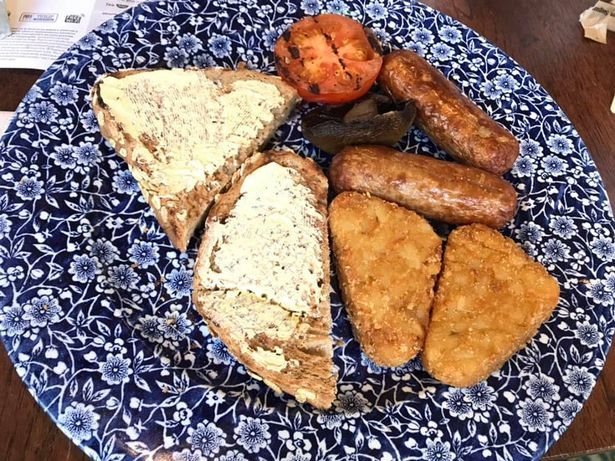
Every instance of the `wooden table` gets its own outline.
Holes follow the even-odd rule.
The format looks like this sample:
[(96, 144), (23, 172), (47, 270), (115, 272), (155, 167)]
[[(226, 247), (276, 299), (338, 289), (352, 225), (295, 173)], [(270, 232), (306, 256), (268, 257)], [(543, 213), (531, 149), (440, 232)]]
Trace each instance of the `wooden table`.
[[(514, 1), (486, 0), (424, 0), (428, 3), (478, 31), (509, 54), (531, 73), (554, 97), (570, 118), (589, 148), (602, 174), (609, 195), (615, 199), (615, 116), (608, 111), (615, 91), (615, 34), (610, 34), (610, 44), (602, 45), (583, 39), (578, 17), (582, 10), (593, 4), (594, 0), (526, 0)], [(26, 460), (58, 460), (75, 461), (89, 459), (73, 445), (38, 407), (14, 371), (6, 354), (0, 352), (0, 460), (9, 461)], [(583, 453), (592, 453), (615, 447), (615, 354), (611, 353), (606, 366), (589, 400), (566, 434), (550, 451), (545, 458), (549, 460), (560, 459)], [(13, 70), (0, 70), (0, 110), (13, 110), (40, 73), (35, 71)]]

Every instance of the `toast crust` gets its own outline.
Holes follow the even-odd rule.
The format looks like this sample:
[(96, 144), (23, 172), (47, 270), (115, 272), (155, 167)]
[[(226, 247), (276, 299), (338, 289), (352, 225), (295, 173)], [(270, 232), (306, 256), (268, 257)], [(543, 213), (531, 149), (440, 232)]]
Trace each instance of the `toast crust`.
[[(335, 398), (336, 375), (333, 371), (331, 329), (332, 324), (329, 297), (330, 278), (328, 234), (326, 222), (328, 184), (326, 178), (313, 161), (285, 151), (271, 151), (254, 155), (234, 174), (227, 192), (218, 197), (207, 218), (203, 240), (200, 246), (195, 270), (193, 299), (198, 312), (204, 317), (211, 332), (222, 339), (231, 353), (250, 370), (251, 375), (261, 379), (274, 390), (289, 393), (301, 402), (307, 402), (318, 408), (329, 408)], [(208, 230), (227, 219), (241, 195), (241, 187), (247, 177), (259, 168), (272, 162), (294, 170), (299, 174), (301, 184), (310, 190), (314, 199), (312, 204), (322, 217), (318, 230), (322, 238), (319, 244), (323, 278), (320, 284), (320, 303), (309, 312), (300, 315), (248, 292), (230, 293), (219, 290), (203, 289), (208, 270), (201, 269), (211, 263), (209, 251), (214, 243)], [(276, 313), (275, 322), (262, 324), (262, 329), (249, 339), (241, 336), (230, 321), (217, 313), (218, 303), (227, 302), (231, 299), (238, 312), (245, 306), (252, 317), (262, 317)], [(276, 369), (276, 364), (255, 357), (254, 351), (272, 351), (280, 348), (294, 366)], [(281, 333), (281, 325), (293, 325), (290, 332)]]
[[(190, 239), (197, 228), (201, 226), (208, 211), (216, 195), (224, 190), (235, 172), (244, 161), (260, 149), (275, 131), (287, 118), (299, 99), (294, 89), (277, 77), (263, 74), (245, 69), (234, 70), (220, 68), (186, 69), (182, 71), (198, 73), (207, 79), (221, 83), (225, 87), (242, 80), (259, 81), (275, 85), (284, 101), (282, 105), (272, 110), (273, 122), (260, 130), (252, 142), (234, 156), (229, 157), (224, 164), (204, 181), (199, 182), (193, 189), (169, 195), (162, 193), (143, 181), (139, 181), (140, 188), (161, 226), (175, 247), (182, 251), (187, 249)], [(138, 140), (114, 117), (109, 107), (101, 96), (101, 82), (110, 77), (121, 79), (137, 74), (157, 71), (162, 69), (144, 69), (140, 70), (130, 69), (103, 76), (96, 82), (91, 92), (93, 110), (99, 122), (101, 132), (120, 156), (126, 161), (131, 171), (141, 170), (146, 176), (149, 172), (148, 165), (139, 160), (139, 151), (148, 151), (153, 154), (156, 150), (156, 141), (142, 136)]]

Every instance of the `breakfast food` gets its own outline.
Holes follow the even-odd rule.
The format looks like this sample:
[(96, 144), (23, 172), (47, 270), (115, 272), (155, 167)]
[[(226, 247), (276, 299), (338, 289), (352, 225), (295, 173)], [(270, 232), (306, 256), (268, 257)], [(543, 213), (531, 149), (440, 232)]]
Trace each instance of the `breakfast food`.
[(453, 224), (481, 223), (499, 229), (514, 217), (516, 206), (516, 193), (512, 185), (494, 174), (478, 169), (450, 162), (443, 161), (424, 156), (402, 153), (390, 148), (381, 146), (358, 146), (346, 148), (334, 157), (329, 172), (329, 176), (333, 187), (337, 192), (352, 190), (369, 193), (404, 206), (429, 218)]
[(162, 227), (176, 248), (184, 252), (192, 235), (204, 218), (214, 197), (224, 189), (233, 174), (241, 164), (264, 144), (286, 118), (298, 99), (296, 92), (279, 78), (247, 70), (226, 70), (219, 68), (210, 69), (130, 70), (103, 76), (92, 89), (92, 103), (103, 135), (126, 162)]
[(333, 14), (323, 14), (315, 16), (308, 16), (299, 21), (286, 30), (277, 41), (274, 50), (277, 72), (283, 79), (296, 88), (300, 96), (308, 101), (336, 104), (340, 104), (357, 99), (366, 94), (376, 79), (382, 65), (382, 58), (379, 44), (374, 35), (357, 22), (344, 16)]
[(426, 220), (413, 212), (378, 198), (353, 192), (344, 192), (336, 197), (330, 206), (330, 226), (337, 271), (343, 298), (357, 339), (366, 355), (377, 364), (392, 367), (402, 365), (414, 357), (422, 348), (428, 324), (435, 280), (440, 270), (441, 241)]
[(328, 408), (334, 399), (336, 378), (332, 361), (331, 316), (329, 300), (329, 254), (327, 224), (327, 179), (312, 160), (302, 158), (291, 152), (273, 152), (252, 156), (235, 176), (229, 190), (220, 197), (209, 214), (195, 269), (193, 300), (198, 310), (205, 319), (212, 333), (219, 336), (232, 354), (254, 374), (275, 390), (292, 394), (299, 402), (308, 402), (318, 408)]
[(411, 102), (405, 103), (399, 107), (387, 96), (379, 94), (370, 94), (356, 102), (339, 106), (322, 106), (315, 109), (303, 117), (301, 125), (304, 136), (312, 143), (322, 150), (329, 153), (336, 153), (345, 147), (351, 145), (374, 144), (393, 145), (406, 135), (416, 116), (416, 108)]
[[(492, 120), (434, 68), (411, 51), (396, 51), (385, 57), (373, 33), (354, 20), (333, 14), (304, 17), (281, 35), (275, 46), (275, 64), (281, 79), (245, 69), (235, 71), (220, 69), (127, 70), (101, 77), (92, 90), (93, 107), (103, 135), (126, 162), (165, 232), (177, 248), (184, 251), (199, 224), (207, 218), (195, 268), (193, 302), (211, 329), (250, 373), (277, 392), (285, 392), (322, 410), (331, 407), (337, 387), (331, 327), (327, 209), (328, 180), (314, 162), (287, 151), (258, 152), (291, 111), (300, 96), (309, 101), (335, 105), (313, 109), (301, 122), (305, 137), (326, 152), (335, 153), (329, 176), (338, 195), (330, 205), (329, 225), (341, 291), (355, 335), (366, 355), (379, 366), (401, 366), (422, 351), (425, 367), (435, 377), (450, 385), (469, 386), (488, 376), (526, 342), (556, 306), (560, 290), (552, 277), (512, 242), (488, 227), (500, 228), (513, 218), (516, 206), (516, 190), (498, 175), (510, 169), (518, 154), (518, 144), (512, 134)], [(430, 137), (464, 165), (403, 153), (377, 144), (394, 145), (404, 137), (415, 118)], [(423, 216), (452, 224), (468, 225), (451, 232), (436, 296), (434, 291), (441, 269), (442, 241)], [(388, 95), (369, 91), (377, 79)]]
[(497, 369), (535, 335), (540, 325), (549, 318), (558, 302), (559, 288), (555, 279), (538, 263), (534, 261), (516, 244), (493, 229), (480, 225), (471, 225), (458, 228), (450, 234), (444, 256), (443, 271), (440, 277), (434, 302), (431, 321), (422, 357), (424, 366), (432, 376), (446, 384), (461, 387), (471, 386), (484, 379)]
[(519, 150), (518, 142), (510, 132), (493, 120), (473, 102), (461, 93), (455, 85), (425, 60), (412, 51), (393, 51), (386, 56), (379, 77), (379, 83), (398, 101), (413, 101), (417, 107), (417, 123), (433, 141), (460, 162), (498, 174), (503, 174), (511, 168), (517, 158)]

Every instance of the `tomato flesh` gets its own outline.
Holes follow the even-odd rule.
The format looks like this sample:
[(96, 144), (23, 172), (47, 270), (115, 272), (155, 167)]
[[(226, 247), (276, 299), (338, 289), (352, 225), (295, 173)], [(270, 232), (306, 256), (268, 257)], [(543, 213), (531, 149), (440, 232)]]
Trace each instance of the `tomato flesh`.
[(296, 23), (283, 33), (276, 43), (275, 50), (276, 67), (279, 75), (296, 89), (302, 98), (309, 101), (326, 103), (339, 104), (358, 99), (368, 91), (376, 79), (382, 65), (382, 57), (368, 37), (362, 25), (351, 19), (336, 14), (325, 14), (307, 17)]

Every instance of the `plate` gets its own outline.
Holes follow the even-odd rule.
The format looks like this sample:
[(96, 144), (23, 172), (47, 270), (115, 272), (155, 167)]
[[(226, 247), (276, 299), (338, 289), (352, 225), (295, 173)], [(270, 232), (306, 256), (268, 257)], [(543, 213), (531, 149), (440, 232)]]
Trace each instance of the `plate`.
[[(596, 167), (574, 127), (543, 88), (515, 62), (469, 28), (417, 2), (216, 0), (146, 3), (116, 17), (82, 39), (47, 70), (25, 98), (0, 145), (0, 334), (19, 374), (40, 405), (75, 443), (94, 459), (236, 460), (277, 459), (288, 461), (355, 459), (377, 460), (538, 459), (565, 430), (588, 397), (601, 370), (614, 331), (615, 249), (612, 212)], [(530, 343), (487, 380), (466, 390), (448, 387), (427, 376), (417, 359), (396, 370), (381, 369), (361, 355), (336, 292), (332, 289), (336, 365), (340, 368), (337, 399), (331, 411), (318, 412), (253, 380), (210, 333), (191, 306), (190, 289), (196, 241), (186, 255), (175, 251), (157, 224), (126, 167), (102, 139), (89, 103), (89, 90), (96, 78), (104, 73), (131, 67), (236, 66), (241, 60), (253, 68), (273, 72), (271, 49), (279, 33), (299, 17), (325, 11), (344, 13), (371, 27), (387, 46), (413, 49), (427, 58), (499, 122), (509, 127), (521, 142), (521, 156), (508, 178), (516, 187), (520, 201), (519, 213), (505, 231), (557, 278), (563, 291), (558, 309)], [(331, 160), (304, 140), (298, 126), (303, 107), (278, 132), (271, 145), (289, 147), (326, 165)], [(420, 131), (414, 130), (398, 146), (407, 151), (444, 156)]]

